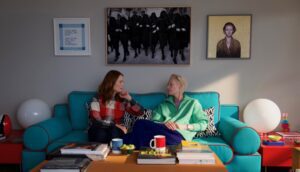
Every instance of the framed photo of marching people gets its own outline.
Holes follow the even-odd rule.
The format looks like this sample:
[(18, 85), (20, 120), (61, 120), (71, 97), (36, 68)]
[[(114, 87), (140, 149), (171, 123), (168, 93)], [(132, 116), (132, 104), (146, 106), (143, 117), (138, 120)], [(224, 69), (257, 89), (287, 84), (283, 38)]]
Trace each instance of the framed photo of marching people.
[(156, 7), (154, 8), (145, 7), (141, 8), (106, 8), (106, 63), (109, 65), (175, 65), (190, 65), (190, 45), (191, 23), (191, 7)]
[(208, 31), (207, 40), (207, 59), (250, 59), (251, 43), (251, 31), (252, 15), (209, 15), (207, 19), (207, 33)]

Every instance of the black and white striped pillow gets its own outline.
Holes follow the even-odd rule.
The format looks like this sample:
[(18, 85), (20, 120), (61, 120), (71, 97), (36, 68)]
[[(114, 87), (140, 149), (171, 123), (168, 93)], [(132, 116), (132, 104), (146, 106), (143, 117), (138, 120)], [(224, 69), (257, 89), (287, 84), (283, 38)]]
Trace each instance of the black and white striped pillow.
[(136, 120), (141, 119), (149, 120), (151, 119), (152, 111), (153, 110), (148, 109), (144, 109), (143, 114), (144, 115), (136, 116), (132, 115), (129, 113), (125, 111), (125, 113), (123, 117), (123, 125), (129, 130), (127, 131), (131, 131), (131, 130)]
[(219, 136), (221, 135), (217, 130), (214, 123), (214, 111), (215, 111), (214, 107), (210, 107), (212, 108), (205, 109), (204, 111), (206, 114), (208, 118), (208, 125), (206, 130), (198, 132), (197, 133), (194, 138), (208, 137), (215, 136)]

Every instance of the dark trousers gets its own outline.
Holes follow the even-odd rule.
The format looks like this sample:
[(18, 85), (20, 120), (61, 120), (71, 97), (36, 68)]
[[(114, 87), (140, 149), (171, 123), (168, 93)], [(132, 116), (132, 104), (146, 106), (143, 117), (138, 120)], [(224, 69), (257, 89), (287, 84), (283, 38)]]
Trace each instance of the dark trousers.
[(153, 139), (155, 135), (164, 135), (166, 138), (166, 144), (169, 145), (175, 145), (180, 144), (182, 140), (184, 140), (183, 136), (178, 132), (176, 130), (174, 131), (169, 129), (163, 124), (156, 123), (152, 121), (148, 120), (137, 120), (134, 125), (131, 133), (125, 134), (123, 137), (123, 142), (126, 144), (134, 144), (137, 149), (140, 149), (140, 147), (149, 147), (149, 143), (151, 139)]
[(122, 138), (124, 134), (124, 132), (119, 128), (114, 125), (114, 124), (110, 126), (102, 125), (104, 124), (94, 122), (90, 128), (89, 127), (88, 133), (88, 137), (90, 142), (94, 142), (105, 143), (109, 144), (113, 138)]

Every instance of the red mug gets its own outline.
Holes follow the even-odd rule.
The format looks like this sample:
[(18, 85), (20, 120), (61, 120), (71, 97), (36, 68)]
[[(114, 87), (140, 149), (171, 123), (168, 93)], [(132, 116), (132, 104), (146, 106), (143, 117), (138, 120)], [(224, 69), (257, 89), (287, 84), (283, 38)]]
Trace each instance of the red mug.
[[(164, 135), (156, 135), (155, 134), (154, 139), (151, 139), (149, 145), (152, 149), (154, 149), (159, 152), (164, 153), (166, 149), (166, 139)], [(154, 147), (153, 145), (154, 142)]]

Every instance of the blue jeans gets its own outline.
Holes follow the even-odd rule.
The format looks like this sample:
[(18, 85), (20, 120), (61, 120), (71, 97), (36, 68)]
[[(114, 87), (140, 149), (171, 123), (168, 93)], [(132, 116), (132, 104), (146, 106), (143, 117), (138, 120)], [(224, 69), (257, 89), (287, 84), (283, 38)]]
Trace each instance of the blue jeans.
[(182, 140), (184, 140), (183, 136), (177, 131), (176, 130), (174, 131), (167, 128), (164, 124), (156, 123), (152, 121), (148, 120), (137, 120), (134, 125), (131, 133), (125, 134), (123, 137), (123, 142), (126, 144), (134, 144), (137, 149), (140, 149), (140, 147), (149, 147), (149, 143), (151, 139), (153, 139), (155, 135), (164, 135), (166, 138), (166, 144), (169, 145), (176, 145), (180, 144)]

